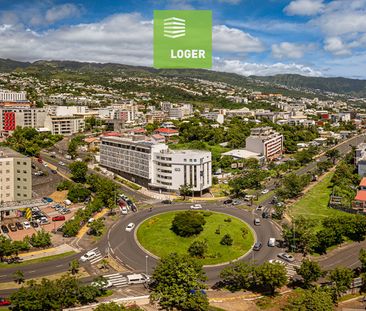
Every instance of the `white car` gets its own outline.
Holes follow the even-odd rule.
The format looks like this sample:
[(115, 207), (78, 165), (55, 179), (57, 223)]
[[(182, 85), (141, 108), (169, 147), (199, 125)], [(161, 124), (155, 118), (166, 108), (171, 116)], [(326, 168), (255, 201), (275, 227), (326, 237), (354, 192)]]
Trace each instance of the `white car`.
[(24, 221), (23, 223), (23, 227), (26, 229), (30, 229), (31, 227), (30, 223), (28, 221)]
[(190, 209), (197, 210), (198, 209), (202, 209), (202, 205), (200, 204), (195, 204), (191, 206), (190, 205)]
[(276, 259), (273, 259), (269, 260), (269, 263), (276, 264), (274, 263), (280, 264), (285, 266), (286, 264), (284, 261)]
[(291, 255), (287, 253), (279, 253), (281, 254), (276, 255), (280, 258), (288, 262), (294, 262), (295, 260), (295, 258)]
[(61, 161), (60, 160), (59, 165), (64, 166), (65, 166), (65, 163)]
[(103, 289), (105, 289), (109, 288), (113, 286), (113, 284), (110, 280), (107, 280), (103, 281), (95, 281), (91, 283), (91, 286), (98, 287), (99, 287)]
[(134, 223), (129, 223), (126, 228), (125, 230), (128, 232), (130, 232), (134, 229), (135, 225)]
[(126, 207), (124, 205), (121, 209), (121, 213), (124, 215), (127, 215), (128, 213), (128, 211)]
[(98, 255), (93, 251), (90, 251), (88, 252), (82, 256), (81, 256), (80, 260), (83, 262), (85, 262), (92, 259)]
[(265, 189), (261, 191), (261, 194), (266, 194), (270, 191), (267, 189)]
[(43, 164), (45, 165), (43, 166), (48, 167), (48, 164), (46, 163)]

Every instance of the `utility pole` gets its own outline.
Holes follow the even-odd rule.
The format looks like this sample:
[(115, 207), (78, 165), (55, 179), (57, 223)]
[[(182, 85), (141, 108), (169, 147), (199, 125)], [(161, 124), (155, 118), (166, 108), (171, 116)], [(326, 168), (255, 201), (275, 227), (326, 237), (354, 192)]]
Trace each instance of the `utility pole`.
[(148, 274), (148, 255), (146, 255), (145, 258), (146, 259), (145, 262), (145, 266), (146, 270), (145, 268), (146, 274), (147, 276)]

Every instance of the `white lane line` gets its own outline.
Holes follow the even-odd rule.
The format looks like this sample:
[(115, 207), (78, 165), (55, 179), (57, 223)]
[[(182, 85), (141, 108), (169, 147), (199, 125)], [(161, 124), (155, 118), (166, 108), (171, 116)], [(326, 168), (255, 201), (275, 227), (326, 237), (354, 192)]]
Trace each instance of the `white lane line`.
[(35, 273), (37, 271), (35, 270), (31, 270), (33, 271), (29, 271), (28, 273)]

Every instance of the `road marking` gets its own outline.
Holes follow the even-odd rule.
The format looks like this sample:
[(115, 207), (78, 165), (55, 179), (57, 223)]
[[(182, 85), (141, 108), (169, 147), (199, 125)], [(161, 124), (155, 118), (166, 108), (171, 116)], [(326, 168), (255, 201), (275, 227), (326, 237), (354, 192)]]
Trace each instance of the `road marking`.
[(57, 264), (56, 268), (61, 267), (64, 265), (62, 264), (58, 265)]
[(37, 271), (35, 270), (31, 270), (33, 271), (29, 271), (28, 273), (35, 273)]

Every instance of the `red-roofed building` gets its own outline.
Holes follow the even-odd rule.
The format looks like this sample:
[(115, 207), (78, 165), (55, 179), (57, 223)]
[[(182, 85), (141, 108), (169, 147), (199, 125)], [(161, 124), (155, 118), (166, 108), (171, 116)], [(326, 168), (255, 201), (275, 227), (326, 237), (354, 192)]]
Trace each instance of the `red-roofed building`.
[(103, 136), (112, 137), (121, 137), (121, 133), (117, 132), (105, 132), (101, 135)]
[(366, 208), (366, 190), (359, 190), (354, 200), (354, 207), (359, 209), (363, 209)]
[(177, 135), (179, 135), (179, 131), (175, 129), (165, 128), (159, 128), (154, 131), (155, 134), (159, 134), (165, 137), (179, 136)]
[(159, 134), (153, 134), (151, 137), (152, 141), (156, 143), (164, 143), (166, 142), (166, 138), (163, 136)]
[(359, 183), (360, 190), (366, 190), (366, 177), (363, 177), (361, 181), (360, 180), (360, 185)]
[(133, 135), (144, 134), (146, 133), (146, 129), (142, 128), (137, 128), (129, 130), (128, 129), (127, 133)]

